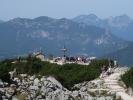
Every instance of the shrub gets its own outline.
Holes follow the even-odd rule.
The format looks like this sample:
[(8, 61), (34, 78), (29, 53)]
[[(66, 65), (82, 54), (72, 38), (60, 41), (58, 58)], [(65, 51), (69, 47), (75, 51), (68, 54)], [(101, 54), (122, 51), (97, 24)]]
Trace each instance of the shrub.
[[(28, 57), (26, 62), (23, 62), (20, 60), (15, 63), (5, 64), (7, 65), (1, 66), (6, 62), (0, 62), (3, 64), (0, 64), (0, 68), (5, 68), (5, 70), (0, 70), (0, 74), (2, 77), (2, 73), (4, 76), (4, 77), (8, 77), (7, 76), (3, 74), (3, 73), (7, 72), (11, 70), (13, 70), (13, 68), (17, 68), (16, 69), (19, 75), (21, 73), (26, 73), (31, 75), (35, 74), (36, 75), (53, 76), (54, 77), (59, 81), (63, 84), (62, 85), (69, 89), (75, 84), (80, 83), (78, 82), (88, 81), (92, 80), (98, 77), (99, 77), (100, 73), (101, 73), (101, 69), (103, 65), (108, 65), (108, 60), (98, 60), (94, 61), (89, 65), (70, 64), (66, 64), (61, 66), (61, 65), (54, 64), (47, 62), (43, 62), (38, 59), (30, 57)], [(9, 68), (10, 67), (12, 68)]]
[(126, 84), (127, 87), (132, 87), (133, 89), (133, 68), (130, 69), (130, 70), (125, 73), (125, 74), (121, 76), (122, 81)]

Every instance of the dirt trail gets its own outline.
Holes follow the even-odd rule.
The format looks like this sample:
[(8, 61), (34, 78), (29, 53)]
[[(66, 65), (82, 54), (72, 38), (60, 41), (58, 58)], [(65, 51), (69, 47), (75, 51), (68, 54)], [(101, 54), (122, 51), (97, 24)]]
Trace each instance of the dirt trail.
[(104, 85), (106, 85), (109, 90), (111, 91), (109, 92), (115, 92), (117, 96), (118, 95), (122, 98), (120, 99), (127, 100), (133, 100), (133, 97), (127, 94), (125, 89), (123, 88), (125, 87), (120, 86), (119, 81), (121, 75), (125, 73), (128, 69), (129, 68), (124, 67), (126, 68), (116, 68), (113, 74), (110, 75), (105, 78), (104, 79)]

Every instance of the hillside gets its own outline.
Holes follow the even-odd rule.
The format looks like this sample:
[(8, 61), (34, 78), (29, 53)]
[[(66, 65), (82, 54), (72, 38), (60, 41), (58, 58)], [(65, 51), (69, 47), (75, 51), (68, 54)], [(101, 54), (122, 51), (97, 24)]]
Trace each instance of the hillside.
[[(54, 100), (87, 100), (91, 100), (95, 98), (98, 99), (107, 100), (121, 100), (119, 99), (128, 100), (132, 100), (133, 97), (131, 96), (127, 93), (127, 89), (123, 86), (121, 79), (120, 81), (120, 76), (124, 74), (129, 68), (125, 67), (117, 67), (117, 68), (112, 65), (111, 68), (111, 73), (108, 67), (109, 63), (107, 59), (96, 60), (90, 63), (90, 65), (68, 64), (60, 65), (54, 64), (47, 62), (43, 62), (38, 59), (29, 56), (28, 58), (22, 58), (18, 59), (6, 60), (0, 62), (0, 93), (0, 98), (1, 100), (6, 99), (13, 100), (11, 99), (20, 100), (29, 100), (33, 99), (37, 100), (41, 99)], [(108, 68), (103, 70), (102, 70), (104, 65)]]
[(78, 23), (68, 19), (63, 18), (61, 19), (54, 19), (49, 17), (43, 16), (33, 19), (20, 18), (16, 18), (0, 24), (0, 58), (9, 57), (19, 55), (39, 50), (41, 48), (44, 53), (47, 54), (51, 53), (55, 55), (61, 55), (60, 50), (63, 46), (65, 44), (69, 51), (68, 50), (68, 55), (83, 55), (96, 56), (100, 56), (108, 53), (113, 52), (119, 49), (124, 48), (128, 46), (128, 42), (121, 40), (123, 39), (118, 38), (115, 36), (109, 31), (104, 29), (105, 28), (101, 28), (94, 26), (86, 26), (88, 25)]
[(129, 47), (122, 49), (107, 55), (105, 55), (105, 58), (109, 58), (118, 60), (119, 63), (123, 65), (133, 66), (133, 60), (132, 59), (133, 55), (132, 50), (133, 52), (133, 46), (132, 43)]
[[(104, 59), (94, 61), (89, 65), (82, 65), (74, 63), (72, 64), (66, 64), (62, 65), (54, 64), (48, 62), (44, 62), (39, 59), (32, 57), (28, 56), (30, 57), (22, 58), (18, 59), (6, 60), (0, 62), (0, 79), (2, 79), (2, 80), (10, 83), (10, 77), (8, 73), (9, 72), (15, 69), (16, 69), (17, 74), (23, 74), (34, 75), (39, 76), (37, 75), (46, 76), (52, 76), (62, 83), (62, 85), (69, 89), (71, 89), (75, 83), (76, 84), (85, 81), (89, 81), (94, 79), (100, 76), (101, 70), (104, 65), (107, 66), (108, 66), (108, 60)], [(11, 63), (14, 62), (15, 60), (15, 63)], [(83, 77), (84, 75), (84, 79)]]
[(76, 22), (81, 23), (88, 25), (93, 25), (98, 27), (105, 28), (109, 30), (115, 35), (119, 37), (129, 41), (133, 41), (133, 33), (132, 35), (133, 31), (132, 29), (133, 25), (133, 20), (128, 16), (124, 14), (119, 16), (114, 17), (110, 17), (103, 19), (102, 19), (98, 17), (94, 14), (89, 14), (91, 15), (81, 15), (74, 18), (72, 20)]

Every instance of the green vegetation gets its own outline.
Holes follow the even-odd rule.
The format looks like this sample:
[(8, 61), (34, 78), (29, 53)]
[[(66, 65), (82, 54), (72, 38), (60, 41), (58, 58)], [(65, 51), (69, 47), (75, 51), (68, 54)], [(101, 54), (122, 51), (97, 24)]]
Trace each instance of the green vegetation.
[(52, 64), (48, 62), (43, 62), (40, 60), (29, 56), (28, 58), (19, 59), (14, 63), (11, 62), (13, 61), (2, 61), (0, 64), (0, 78), (5, 77), (7, 77), (7, 76), (2, 73), (4, 73), (9, 74), (7, 73), (15, 68), (16, 68), (17, 72), (17, 74), (26, 73), (30, 75), (34, 75), (32, 74), (39, 75), (52, 76), (54, 77), (63, 84), (66, 88), (70, 89), (73, 85), (78, 83), (80, 82), (94, 80), (92, 79), (98, 78), (101, 72), (101, 67), (102, 69), (103, 65), (107, 66), (108, 64), (108, 60), (98, 60), (94, 61), (89, 65), (70, 64), (66, 64), (61, 66), (62, 65)]
[(22, 95), (23, 94), (17, 94), (17, 99), (20, 100), (25, 100), (26, 96), (26, 94)]
[(12, 60), (5, 60), (1, 62), (0, 63), (0, 79), (1, 79), (6, 82), (10, 82), (10, 76), (8, 72), (14, 69), (15, 68), (11, 67), (12, 63), (11, 65)]
[(126, 84), (127, 87), (129, 87), (133, 88), (133, 68), (130, 69), (130, 70), (125, 73), (125, 74), (121, 76), (122, 81)]

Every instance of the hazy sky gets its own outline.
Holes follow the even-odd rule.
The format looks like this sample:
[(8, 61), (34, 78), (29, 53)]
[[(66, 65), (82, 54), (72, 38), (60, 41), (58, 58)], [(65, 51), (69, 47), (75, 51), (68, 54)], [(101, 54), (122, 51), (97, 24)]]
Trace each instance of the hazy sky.
[(67, 18), (71, 18), (81, 14), (88, 14), (93, 13), (102, 18), (108, 17), (111, 16), (115, 16), (123, 14), (126, 14), (133, 18), (133, 0), (0, 0), (0, 19), (4, 20), (8, 20), (13, 18), (18, 17), (34, 18), (40, 16), (47, 16), (57, 18), (65, 17)]

